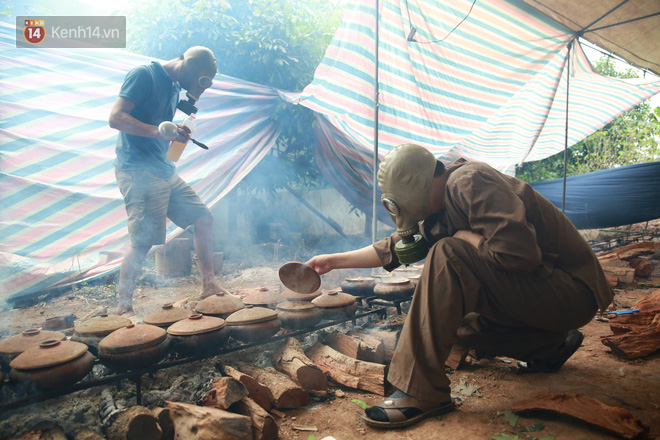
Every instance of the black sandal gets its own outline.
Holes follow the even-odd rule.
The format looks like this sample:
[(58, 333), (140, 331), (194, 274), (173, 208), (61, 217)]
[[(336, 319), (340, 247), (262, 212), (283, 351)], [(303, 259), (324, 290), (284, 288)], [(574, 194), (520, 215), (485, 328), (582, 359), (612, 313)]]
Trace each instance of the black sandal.
[[(387, 416), (388, 421), (379, 421), (371, 418), (365, 414), (362, 418), (368, 426), (385, 429), (399, 428), (409, 426), (429, 417), (441, 415), (453, 411), (455, 408), (453, 401), (444, 403), (428, 402), (423, 402), (411, 397), (405, 397), (401, 398), (388, 398), (373, 407), (383, 410)], [(409, 410), (412, 410), (413, 416)]]

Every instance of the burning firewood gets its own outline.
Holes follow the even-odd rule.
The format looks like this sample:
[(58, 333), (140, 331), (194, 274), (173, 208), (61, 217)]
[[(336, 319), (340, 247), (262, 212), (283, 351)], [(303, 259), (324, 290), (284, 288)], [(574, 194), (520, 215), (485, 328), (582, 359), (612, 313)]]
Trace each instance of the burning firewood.
[(23, 432), (20, 435), (20, 437), (13, 437), (9, 440), (68, 440), (66, 435), (61, 427), (49, 422), (38, 428)]
[(260, 368), (244, 364), (239, 365), (240, 371), (244, 372), (255, 378), (257, 381), (269, 389), (273, 397), (272, 405), (280, 409), (292, 409), (301, 407), (308, 404), (310, 400), (309, 394), (302, 388), (286, 375), (278, 371), (271, 367), (264, 368)]
[(248, 397), (247, 396), (232, 406), (233, 411), (251, 418), (252, 424), (252, 434), (254, 440), (274, 440), (278, 438), (279, 434), (279, 428), (273, 417), (258, 404)]
[(74, 440), (105, 440), (105, 438), (99, 434), (93, 431), (85, 429), (77, 430)]
[(325, 375), (305, 354), (299, 342), (294, 338), (289, 338), (285, 344), (273, 353), (272, 361), (276, 369), (286, 374), (305, 390), (310, 391), (310, 390), (323, 391), (327, 390), (327, 379)]
[(212, 388), (203, 400), (202, 406), (209, 407), (214, 407), (227, 410), (233, 404), (248, 396), (248, 391), (242, 383), (230, 377), (220, 377), (213, 380)]
[(326, 334), (324, 339), (327, 345), (344, 354), (355, 359), (382, 364), (385, 359), (385, 348), (382, 340), (367, 333), (352, 332), (348, 334), (338, 333), (330, 333)]
[(244, 385), (248, 392), (248, 397), (254, 401), (264, 409), (264, 410), (269, 411), (271, 410), (273, 397), (271, 392), (268, 388), (261, 384), (253, 377), (230, 366), (226, 365), (222, 367), (224, 374), (238, 381)]
[(337, 383), (353, 388), (372, 392), (381, 395), (385, 395), (385, 365), (362, 361), (351, 358), (341, 353), (326, 345), (318, 342), (306, 352), (307, 356), (329, 377)]
[(398, 339), (400, 332), (400, 328), (395, 330), (379, 329), (369, 329), (369, 334), (379, 339), (383, 342), (384, 354), (384, 362), (388, 363), (392, 360)]
[(141, 406), (133, 406), (121, 412), (110, 425), (107, 430), (107, 436), (108, 440), (162, 440), (162, 430), (156, 419), (148, 408)]
[(162, 430), (162, 440), (174, 440), (174, 427), (171, 418), (169, 408), (163, 408), (157, 407), (152, 409), (152, 413), (157, 420)]
[(249, 417), (229, 412), (221, 409), (197, 406), (190, 404), (175, 402), (167, 402), (175, 433), (175, 440), (252, 440), (251, 421)]

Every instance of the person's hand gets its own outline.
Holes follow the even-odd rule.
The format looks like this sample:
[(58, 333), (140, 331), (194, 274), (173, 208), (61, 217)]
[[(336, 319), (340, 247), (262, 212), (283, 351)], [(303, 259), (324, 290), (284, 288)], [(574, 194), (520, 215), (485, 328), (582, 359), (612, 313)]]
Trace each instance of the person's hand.
[(329, 272), (335, 268), (332, 263), (330, 254), (319, 255), (314, 257), (307, 262), (305, 264), (313, 269), (320, 275), (322, 275)]
[(483, 238), (483, 236), (479, 234), (469, 230), (459, 230), (452, 236), (465, 241), (472, 245), (476, 249), (478, 249), (480, 243)]
[(176, 125), (178, 129), (179, 133), (179, 135), (173, 140), (178, 142), (185, 143), (189, 141), (191, 136), (192, 132), (190, 128), (180, 123), (177, 123)]

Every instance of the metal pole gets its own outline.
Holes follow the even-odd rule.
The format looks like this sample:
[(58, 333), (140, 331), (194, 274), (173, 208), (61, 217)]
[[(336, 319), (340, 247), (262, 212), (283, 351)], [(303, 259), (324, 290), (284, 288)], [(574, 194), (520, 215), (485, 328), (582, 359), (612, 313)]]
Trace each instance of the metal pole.
[(377, 223), (377, 215), (376, 211), (377, 207), (377, 181), (378, 159), (378, 137), (379, 105), (379, 25), (379, 0), (375, 0), (375, 8), (376, 6), (375, 17), (376, 21), (375, 28), (375, 45), (374, 100), (374, 124), (373, 159), (372, 200), (372, 238), (371, 236), (372, 243), (376, 241)]
[(562, 203), (562, 213), (566, 212), (565, 211), (566, 186), (567, 162), (568, 137), (569, 123), (569, 97), (570, 75), (570, 55), (574, 39), (568, 44), (567, 63), (567, 79), (566, 102), (565, 131), (565, 137), (564, 160), (563, 180)]

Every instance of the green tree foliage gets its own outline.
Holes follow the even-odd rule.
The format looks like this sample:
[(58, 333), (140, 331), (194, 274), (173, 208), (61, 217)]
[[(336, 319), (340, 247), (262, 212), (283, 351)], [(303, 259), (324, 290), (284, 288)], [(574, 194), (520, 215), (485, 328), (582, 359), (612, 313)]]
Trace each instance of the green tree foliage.
[[(660, 137), (660, 108), (652, 109), (648, 103), (642, 103), (610, 122), (602, 128), (567, 150), (567, 161), (566, 172), (567, 176), (632, 164), (660, 160), (660, 148), (658, 144)], [(562, 177), (564, 168), (564, 151), (542, 160), (524, 163), (516, 171), (516, 176), (529, 182), (548, 180)], [(609, 57), (603, 56), (594, 65), (595, 70), (604, 75), (622, 78), (637, 78), (637, 72), (632, 69), (620, 71), (615, 68)]]
[[(181, 55), (189, 46), (202, 45), (214, 50), (220, 73), (287, 91), (300, 91), (311, 82), (315, 68), (320, 62), (341, 18), (341, 11), (335, 0), (151, 0), (134, 3), (127, 15), (128, 47), (131, 51), (163, 59), (171, 59)], [(273, 154), (265, 158), (245, 182), (247, 186), (259, 189), (274, 189), (288, 182), (306, 186), (313, 185), (319, 177), (313, 149), (313, 114), (308, 108), (282, 103), (273, 116), (281, 125), (282, 131)]]

